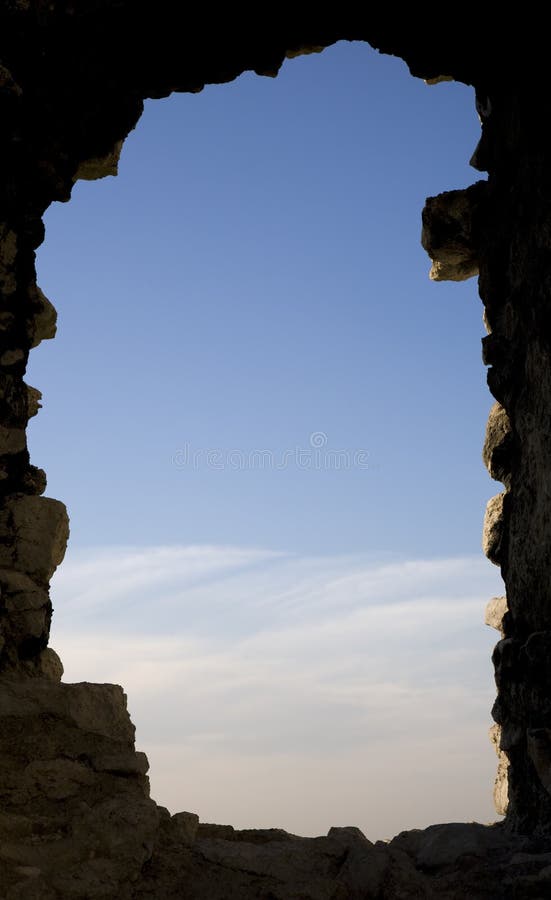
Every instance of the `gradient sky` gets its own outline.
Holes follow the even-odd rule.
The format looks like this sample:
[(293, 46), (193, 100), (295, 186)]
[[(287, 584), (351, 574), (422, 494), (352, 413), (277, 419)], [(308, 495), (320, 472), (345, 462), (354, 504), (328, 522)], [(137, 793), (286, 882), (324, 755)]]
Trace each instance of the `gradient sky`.
[(365, 45), (341, 43), (320, 54), (288, 61), (275, 81), (247, 73), (234, 83), (148, 103), (141, 121), (124, 145), (118, 177), (76, 185), (70, 204), (54, 204), (46, 216), (46, 241), (38, 255), (39, 284), (59, 310), (58, 337), (33, 352), (27, 380), (44, 393), (44, 408), (29, 429), (33, 462), (49, 472), (48, 494), (66, 501), (72, 520), (68, 557), (54, 580), (54, 645), (64, 658), (67, 680), (114, 680), (125, 685), (140, 747), (151, 757), (153, 795), (173, 810), (190, 808), (206, 820), (323, 833), (331, 825), (357, 824), (374, 838), (438, 820), (494, 818), (490, 793), (494, 762), (486, 736), (493, 690), (489, 653), (496, 636), (481, 623), (486, 599), (502, 590), (499, 572), (481, 556), (480, 539), (484, 504), (496, 490), (479, 459), (490, 398), (480, 357), (481, 310), (475, 282), (435, 285), (428, 280), (429, 261), (420, 245), (420, 214), (426, 196), (467, 185), (481, 176), (467, 165), (480, 133), (472, 90), (449, 82), (431, 88), (411, 77), (402, 61), (378, 55)]

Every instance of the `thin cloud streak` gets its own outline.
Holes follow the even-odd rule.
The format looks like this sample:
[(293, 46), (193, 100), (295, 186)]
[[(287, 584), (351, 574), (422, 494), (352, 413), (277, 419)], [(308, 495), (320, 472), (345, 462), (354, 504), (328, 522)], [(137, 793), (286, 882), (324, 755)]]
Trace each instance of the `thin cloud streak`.
[(383, 837), (406, 827), (419, 827), (435, 820), (467, 819), (494, 820), (490, 788), (496, 761), (486, 735), (494, 693), (489, 656), (497, 635), (481, 623), (485, 600), (501, 589), (496, 571), (482, 559), (376, 561), (356, 556), (309, 559), (244, 548), (212, 547), (94, 549), (72, 557), (56, 577), (54, 643), (66, 666), (66, 680), (107, 680), (124, 685), (137, 731), (137, 745), (150, 756), (153, 797), (173, 811), (192, 808), (205, 820), (229, 821), (238, 826), (280, 826), (305, 834), (321, 833), (332, 824), (357, 824), (373, 837)]

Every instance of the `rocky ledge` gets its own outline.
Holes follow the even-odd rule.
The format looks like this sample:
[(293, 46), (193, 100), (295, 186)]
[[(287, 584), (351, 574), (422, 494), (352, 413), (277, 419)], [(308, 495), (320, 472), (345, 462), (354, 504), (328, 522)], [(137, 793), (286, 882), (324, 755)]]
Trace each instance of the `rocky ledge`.
[(332, 828), (326, 837), (302, 838), (278, 829), (238, 831), (230, 826), (203, 824), (193, 812), (170, 813), (150, 800), (146, 756), (134, 750), (134, 729), (127, 712), (125, 695), (120, 687), (108, 684), (61, 684), (62, 667), (53, 650), (47, 650), (39, 676), (2, 676), (0, 680), (0, 797), (0, 897), (4, 900), (59, 900), (63, 898), (96, 898), (180, 900), (390, 900), (401, 898), (440, 898), (447, 900), (487, 898), (539, 898), (551, 896), (551, 840), (514, 836), (501, 825), (444, 824), (402, 833), (389, 842), (368, 840), (356, 827)]

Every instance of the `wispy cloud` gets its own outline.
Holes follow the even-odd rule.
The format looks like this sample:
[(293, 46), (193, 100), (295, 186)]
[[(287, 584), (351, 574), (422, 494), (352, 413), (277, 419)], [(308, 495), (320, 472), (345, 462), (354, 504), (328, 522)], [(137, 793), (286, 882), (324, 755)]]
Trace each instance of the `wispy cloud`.
[(443, 819), (492, 819), (491, 790), (494, 760), (486, 735), (494, 692), (489, 655), (497, 636), (481, 623), (485, 601), (502, 588), (496, 570), (482, 558), (374, 561), (362, 556), (309, 558), (236, 547), (146, 547), (88, 551), (73, 554), (61, 568), (54, 585), (55, 622), (53, 642), (64, 660), (67, 680), (113, 681), (124, 685), (137, 729), (137, 744), (150, 755), (153, 796), (172, 809), (195, 809), (202, 818), (245, 826), (279, 825), (303, 833), (320, 833), (332, 824), (357, 824), (375, 838)]

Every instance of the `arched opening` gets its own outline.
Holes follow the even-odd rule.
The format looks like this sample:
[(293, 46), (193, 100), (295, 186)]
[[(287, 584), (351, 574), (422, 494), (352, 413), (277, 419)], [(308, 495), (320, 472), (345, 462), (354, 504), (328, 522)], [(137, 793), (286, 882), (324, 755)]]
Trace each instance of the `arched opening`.
[[(476, 141), (476, 122), (462, 144), (472, 93), (455, 84), (429, 90), (409, 76), (403, 64), (356, 44), (331, 47), (320, 56), (288, 62), (275, 83), (244, 76), (239, 82), (150, 104), (135, 134), (127, 140), (119, 180), (77, 185), (70, 207), (50, 211), (48, 241), (39, 257), (39, 278), (60, 309), (61, 327), (54, 347), (32, 354), (29, 381), (44, 390), (46, 406), (32, 429), (33, 457), (49, 471), (51, 494), (66, 498), (73, 520), (73, 546), (58, 579), (54, 639), (67, 665), (67, 677), (120, 681), (128, 691), (140, 747), (151, 756), (153, 794), (162, 804), (196, 809), (205, 818), (242, 825), (280, 825), (305, 834), (352, 822), (378, 837), (443, 818), (491, 818), (492, 751), (480, 729), (494, 694), (481, 612), (498, 579), (478, 552), (483, 503), (493, 490), (478, 459), (489, 401), (479, 360), (480, 307), (473, 284), (432, 287), (426, 280), (427, 260), (417, 242), (423, 197), (473, 180), (466, 163)], [(326, 465), (253, 466), (250, 454), (270, 450), (277, 465), (293, 450), (367, 453), (367, 467)], [(476, 769), (474, 784), (488, 814), (472, 809), (458, 776), (481, 750), (488, 762)], [(384, 819), (404, 758), (403, 807)], [(53, 456), (69, 408), (74, 410), (65, 458)], [(428, 781), (447, 785), (420, 812)], [(222, 164), (245, 153), (247, 165), (221, 175)], [(191, 467), (178, 452), (205, 451)], [(160, 773), (184, 771), (177, 788)], [(454, 806), (441, 813), (431, 803), (438, 797)], [(65, 378), (64, 340), (73, 377)], [(205, 455), (220, 450), (221, 469)], [(375, 142), (375, 132), (392, 136), (388, 144)], [(152, 150), (138, 152), (146, 134)], [(132, 548), (110, 552), (124, 539)], [(372, 797), (392, 777), (394, 786)], [(192, 134), (179, 132), (193, 118)]]

